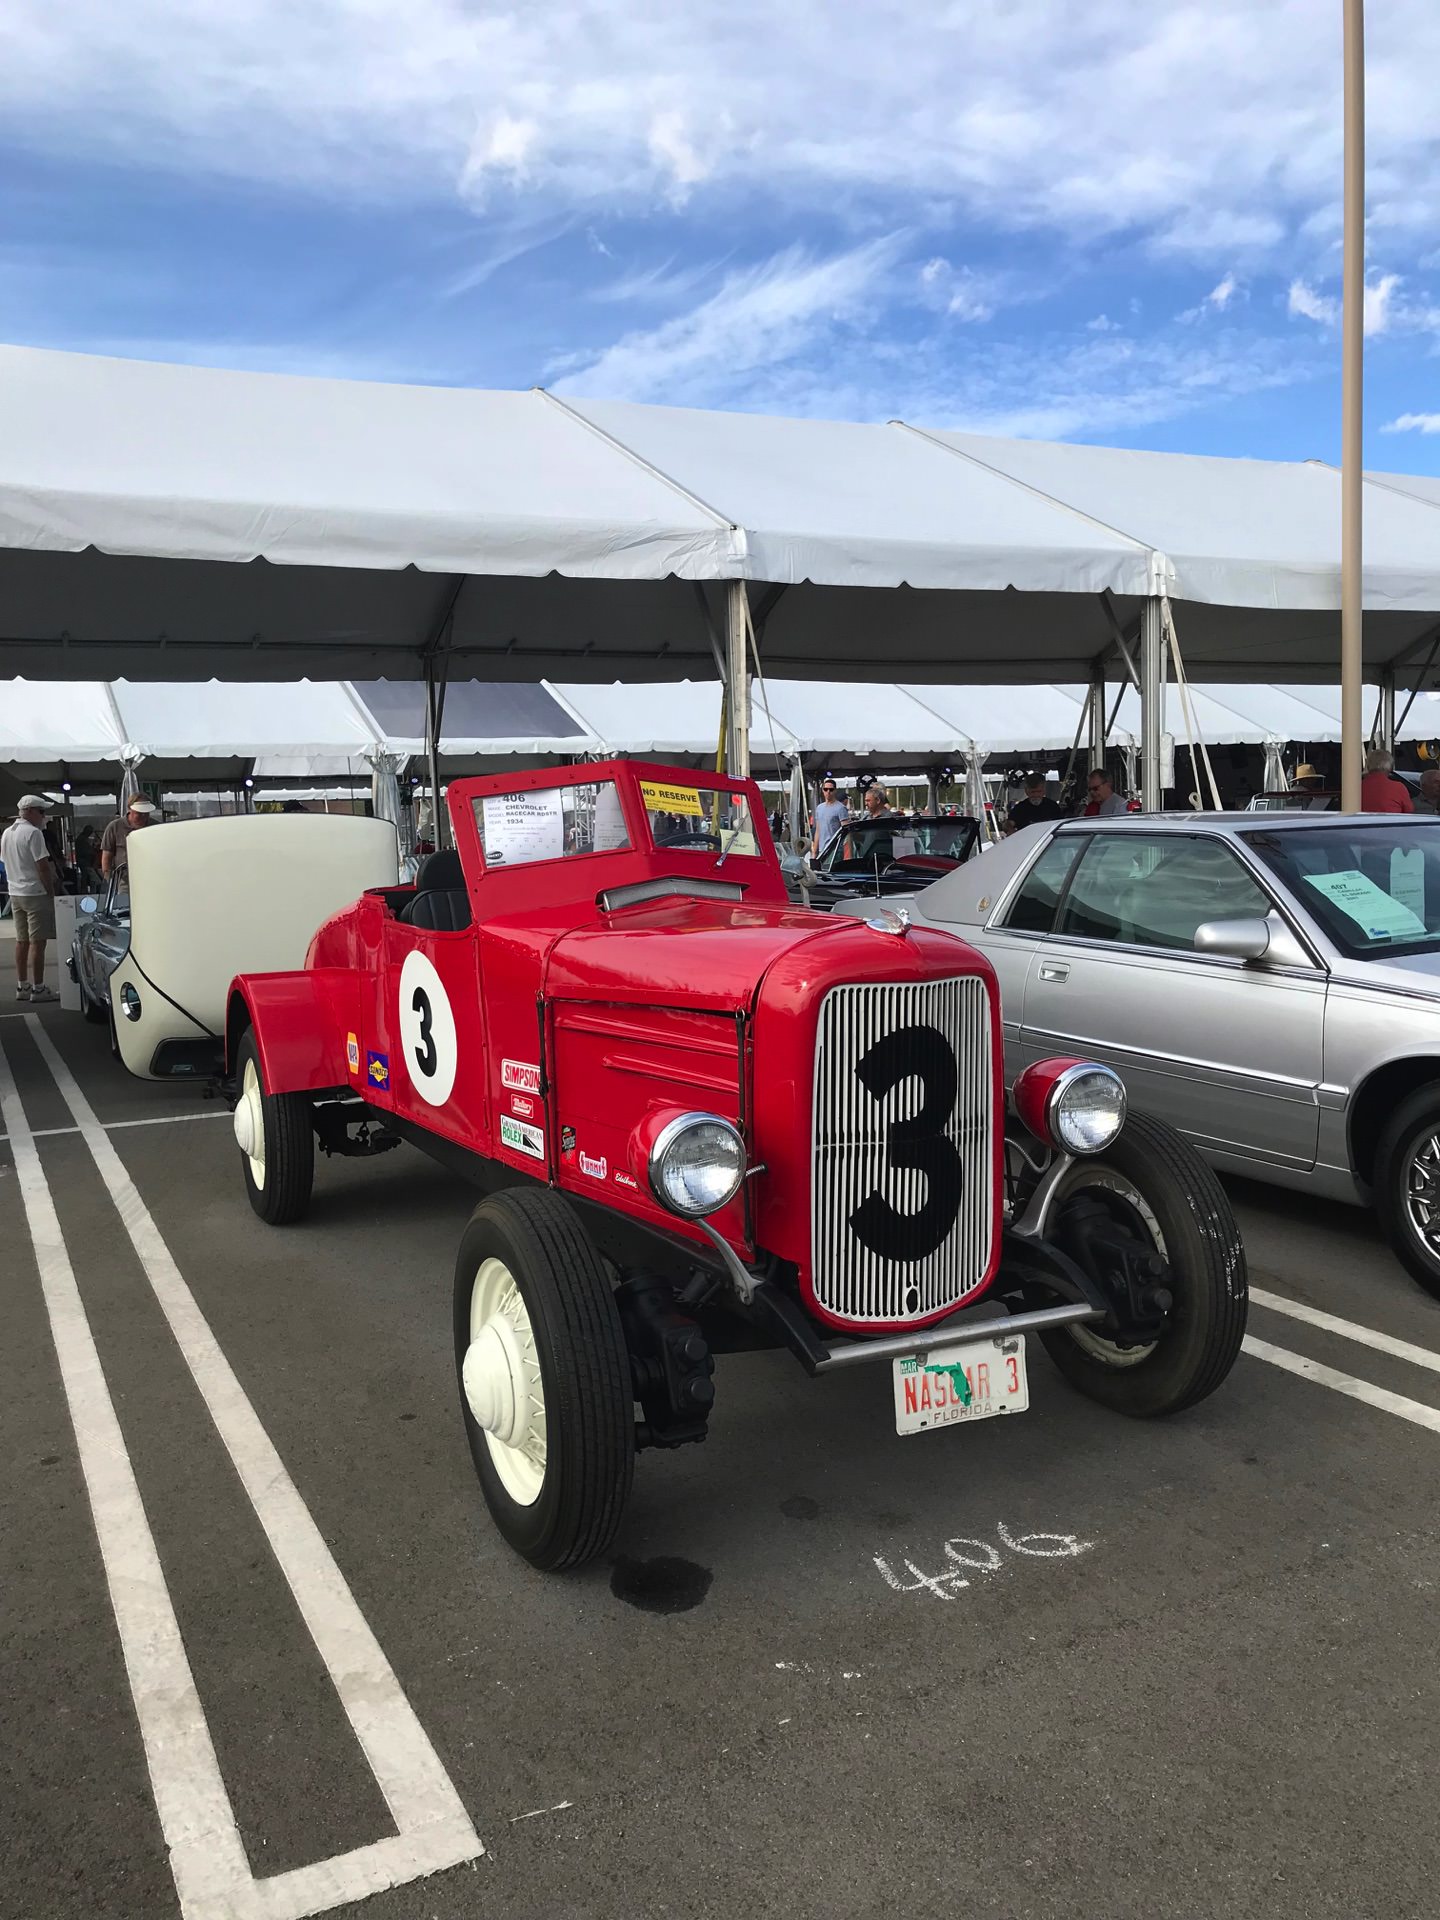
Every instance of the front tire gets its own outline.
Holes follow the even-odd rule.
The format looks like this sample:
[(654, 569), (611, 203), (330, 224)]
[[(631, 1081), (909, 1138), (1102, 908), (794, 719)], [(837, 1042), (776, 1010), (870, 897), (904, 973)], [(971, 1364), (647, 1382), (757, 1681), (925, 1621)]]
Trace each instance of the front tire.
[(1067, 1252), (1066, 1209), (1081, 1200), (1100, 1203), (1122, 1229), (1168, 1261), (1172, 1304), (1158, 1337), (1149, 1345), (1123, 1347), (1086, 1325), (1048, 1329), (1040, 1336), (1053, 1361), (1070, 1383), (1092, 1399), (1133, 1417), (1154, 1417), (1177, 1412), (1205, 1398), (1221, 1384), (1240, 1353), (1247, 1318), (1247, 1270), (1242, 1242), (1228, 1199), (1211, 1169), (1175, 1130), (1146, 1116), (1131, 1114), (1111, 1149), (1076, 1160), (1056, 1188), (1046, 1236)]
[(240, 1092), (234, 1114), (235, 1138), (240, 1148), (246, 1192), (254, 1212), (269, 1225), (291, 1224), (301, 1218), (308, 1206), (314, 1175), (314, 1144), (310, 1101), (302, 1094), (266, 1094), (258, 1047), (252, 1029), (246, 1031), (236, 1052), (236, 1072)]
[(579, 1567), (606, 1550), (618, 1528), (633, 1479), (634, 1395), (622, 1324), (604, 1264), (566, 1201), (546, 1188), (521, 1188), (494, 1194), (476, 1207), (460, 1244), (455, 1275), (454, 1328), (462, 1417), (483, 1494), (499, 1532), (518, 1553), (544, 1572)]
[(1397, 1106), (1386, 1125), (1377, 1144), (1374, 1190), (1376, 1211), (1390, 1245), (1407, 1272), (1431, 1295), (1440, 1299), (1440, 1086), (1420, 1087)]

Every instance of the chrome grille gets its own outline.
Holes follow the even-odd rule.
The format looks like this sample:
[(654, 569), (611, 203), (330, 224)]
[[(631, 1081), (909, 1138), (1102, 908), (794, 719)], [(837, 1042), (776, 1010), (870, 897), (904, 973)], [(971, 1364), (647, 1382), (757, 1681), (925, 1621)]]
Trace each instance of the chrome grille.
[(821, 1006), (814, 1078), (811, 1273), (816, 1304), (847, 1321), (883, 1323), (923, 1317), (955, 1303), (979, 1283), (989, 1265), (993, 1227), (993, 1085), (990, 1011), (983, 980), (972, 977), (927, 982), (847, 985), (830, 990)]

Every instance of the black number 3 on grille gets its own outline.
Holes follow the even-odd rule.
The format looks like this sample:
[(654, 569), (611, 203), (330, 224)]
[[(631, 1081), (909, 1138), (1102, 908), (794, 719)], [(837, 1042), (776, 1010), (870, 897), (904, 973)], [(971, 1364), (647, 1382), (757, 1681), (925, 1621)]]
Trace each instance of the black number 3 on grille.
[(902, 1214), (881, 1191), (871, 1192), (849, 1215), (849, 1225), (856, 1238), (877, 1257), (902, 1262), (923, 1260), (938, 1250), (953, 1228), (962, 1198), (962, 1170), (958, 1151), (946, 1130), (952, 1120), (958, 1096), (958, 1072), (954, 1053), (945, 1035), (933, 1025), (921, 1024), (895, 1030), (874, 1044), (856, 1064), (853, 1071), (878, 1104), (903, 1081), (914, 1076), (921, 1082), (921, 1097), (915, 1113), (890, 1125), (886, 1138), (886, 1170), (916, 1170), (925, 1176), (925, 1198), (916, 1211)]

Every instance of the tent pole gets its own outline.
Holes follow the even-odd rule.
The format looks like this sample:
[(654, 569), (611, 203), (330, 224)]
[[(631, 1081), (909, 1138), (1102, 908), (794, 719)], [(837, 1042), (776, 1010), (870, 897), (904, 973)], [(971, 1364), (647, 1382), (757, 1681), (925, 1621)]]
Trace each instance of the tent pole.
[(1381, 670), (1376, 730), (1379, 745), (1393, 755), (1395, 748), (1396, 719), (1395, 710), (1395, 672), (1392, 666)]
[(726, 620), (727, 770), (733, 777), (748, 778), (750, 774), (750, 714), (748, 636), (749, 617), (746, 584), (741, 580), (726, 583)]
[(1365, 249), (1364, 71), (1364, 0), (1343, 0), (1343, 51), (1344, 154), (1343, 163), (1341, 558), (1341, 812), (1357, 812), (1361, 808), (1363, 627), (1362, 543), (1363, 459), (1363, 324)]
[(1106, 738), (1106, 684), (1103, 661), (1097, 660), (1092, 666), (1088, 710), (1089, 740), (1089, 766), (1094, 767), (1104, 765)]
[(443, 694), (437, 684), (436, 659), (432, 652), (425, 660), (426, 712), (426, 754), (431, 794), (431, 824), (433, 844), (437, 851), (447, 843), (440, 792), (439, 765), (441, 713)]
[(1142, 612), (1140, 637), (1141, 755), (1140, 778), (1142, 811), (1158, 812), (1161, 805), (1160, 766), (1164, 693), (1164, 635), (1161, 598), (1152, 594), (1145, 600)]

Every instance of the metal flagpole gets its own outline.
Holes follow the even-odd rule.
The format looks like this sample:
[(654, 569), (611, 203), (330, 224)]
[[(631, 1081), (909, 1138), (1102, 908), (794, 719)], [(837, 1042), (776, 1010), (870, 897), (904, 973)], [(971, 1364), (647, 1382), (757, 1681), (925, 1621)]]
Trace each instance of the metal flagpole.
[(1363, 743), (1362, 665), (1363, 324), (1365, 245), (1364, 96), (1364, 0), (1344, 0), (1344, 228), (1343, 255), (1341, 523), (1341, 811), (1360, 811)]

